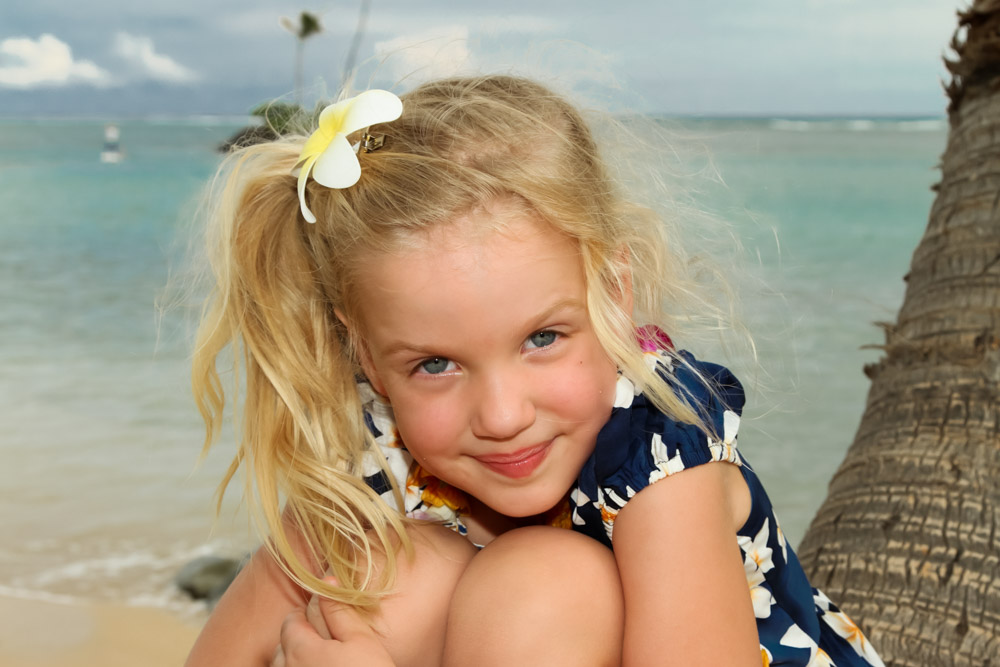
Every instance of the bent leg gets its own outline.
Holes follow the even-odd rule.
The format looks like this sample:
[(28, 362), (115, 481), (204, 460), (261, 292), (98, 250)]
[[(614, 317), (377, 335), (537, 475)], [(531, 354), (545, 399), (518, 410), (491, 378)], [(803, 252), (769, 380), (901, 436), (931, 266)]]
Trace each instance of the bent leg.
[(619, 665), (621, 658), (624, 617), (622, 590), (613, 553), (598, 542), (573, 531), (546, 527), (527, 527), (505, 533), (489, 544), (467, 567), (455, 591), (448, 620), (444, 665), (493, 665), (544, 664), (548, 666)]
[(397, 561), (397, 578), (393, 593), (384, 599), (374, 619), (373, 627), (398, 667), (421, 667), (441, 664), (447, 620), (454, 590), (468, 564), (476, 554), (476, 548), (464, 538), (452, 531), (438, 525), (429, 524), (410, 527), (408, 532), (414, 547), (414, 557), (411, 561), (401, 554)]

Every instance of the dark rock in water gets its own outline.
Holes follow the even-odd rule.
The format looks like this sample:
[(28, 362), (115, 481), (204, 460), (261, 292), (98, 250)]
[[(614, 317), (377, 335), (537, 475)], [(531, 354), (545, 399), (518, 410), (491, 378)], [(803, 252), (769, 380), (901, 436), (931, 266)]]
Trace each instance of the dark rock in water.
[(251, 145), (272, 141), (278, 138), (278, 133), (270, 126), (266, 124), (260, 125), (253, 125), (242, 128), (227, 139), (218, 145), (217, 150), (224, 153)]
[(206, 600), (211, 606), (219, 599), (234, 579), (249, 557), (244, 558), (239, 560), (214, 556), (203, 556), (192, 561), (183, 566), (174, 579), (175, 584), (182, 590), (197, 600)]

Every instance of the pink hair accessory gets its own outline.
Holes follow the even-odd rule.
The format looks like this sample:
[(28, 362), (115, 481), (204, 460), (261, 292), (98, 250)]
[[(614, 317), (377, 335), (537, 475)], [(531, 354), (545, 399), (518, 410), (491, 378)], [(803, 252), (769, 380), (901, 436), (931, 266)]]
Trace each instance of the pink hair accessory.
[(636, 337), (643, 352), (654, 352), (658, 350), (672, 350), (674, 347), (673, 343), (669, 336), (661, 329), (654, 325), (645, 325), (636, 329)]

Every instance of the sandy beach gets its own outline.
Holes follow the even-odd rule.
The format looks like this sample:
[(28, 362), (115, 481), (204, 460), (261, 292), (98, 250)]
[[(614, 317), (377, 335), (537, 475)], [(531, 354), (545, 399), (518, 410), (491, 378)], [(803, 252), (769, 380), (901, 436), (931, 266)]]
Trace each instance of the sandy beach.
[(150, 667), (178, 666), (182, 664), (199, 631), (203, 619), (183, 620), (163, 610), (139, 607), (48, 602), (0, 597), (0, 667), (134, 667), (141, 664)]

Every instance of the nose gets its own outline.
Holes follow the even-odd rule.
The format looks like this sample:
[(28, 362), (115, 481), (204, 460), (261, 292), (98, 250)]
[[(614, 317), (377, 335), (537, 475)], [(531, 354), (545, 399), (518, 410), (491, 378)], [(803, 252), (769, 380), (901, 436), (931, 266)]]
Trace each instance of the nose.
[(500, 440), (512, 438), (531, 426), (535, 420), (535, 406), (530, 394), (529, 384), (517, 373), (508, 370), (491, 373), (482, 378), (475, 396), (471, 425), (474, 435), (481, 438)]

